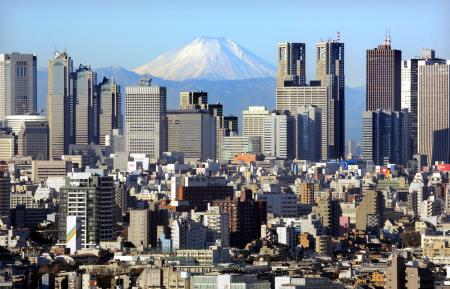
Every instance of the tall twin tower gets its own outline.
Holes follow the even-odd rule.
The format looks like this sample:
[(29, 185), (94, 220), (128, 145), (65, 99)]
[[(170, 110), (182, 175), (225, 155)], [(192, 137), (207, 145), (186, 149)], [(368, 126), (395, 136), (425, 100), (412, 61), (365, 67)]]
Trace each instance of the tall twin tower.
[[(278, 44), (278, 76), (276, 98), (276, 110), (287, 111), (295, 115), (304, 110), (304, 107), (316, 107), (320, 112), (321, 116), (320, 145), (320, 159), (338, 159), (344, 157), (345, 127), (345, 85), (344, 62), (344, 43), (340, 42), (339, 33), (336, 40), (330, 40), (316, 44), (316, 80), (312, 80), (307, 85), (306, 76), (306, 54), (305, 43), (292, 43), (286, 42)], [(301, 138), (306, 136), (297, 135), (296, 143), (298, 144)]]

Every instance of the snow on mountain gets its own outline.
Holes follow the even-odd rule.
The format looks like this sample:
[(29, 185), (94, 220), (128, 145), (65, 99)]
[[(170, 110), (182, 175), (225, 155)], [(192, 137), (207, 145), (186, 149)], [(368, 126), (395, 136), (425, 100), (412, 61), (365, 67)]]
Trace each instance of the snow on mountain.
[(227, 80), (237, 80), (259, 78), (275, 77), (276, 68), (272, 65), (241, 46), (232, 40), (224, 38), (206, 37), (198, 37), (191, 42), (184, 46), (161, 55), (146, 64), (135, 69), (133, 71), (139, 74), (144, 74), (146, 73), (169, 80), (173, 80), (182, 81), (188, 79)]

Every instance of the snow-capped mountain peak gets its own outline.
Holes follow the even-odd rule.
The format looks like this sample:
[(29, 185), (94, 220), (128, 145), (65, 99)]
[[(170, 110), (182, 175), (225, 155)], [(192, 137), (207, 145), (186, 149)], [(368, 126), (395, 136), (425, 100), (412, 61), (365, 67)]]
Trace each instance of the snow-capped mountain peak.
[(202, 79), (213, 80), (232, 80), (271, 77), (275, 77), (275, 67), (246, 49), (242, 47), (234, 41), (226, 38), (208, 37), (199, 37), (182, 47), (163, 54), (157, 57), (148, 63), (133, 70), (137, 73), (142, 74), (148, 73), (148, 74), (170, 80)]

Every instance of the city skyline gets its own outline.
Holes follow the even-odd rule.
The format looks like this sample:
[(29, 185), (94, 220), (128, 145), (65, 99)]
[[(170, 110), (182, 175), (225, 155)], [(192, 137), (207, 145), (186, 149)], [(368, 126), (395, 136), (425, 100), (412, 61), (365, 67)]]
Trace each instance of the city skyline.
[[(41, 1), (37, 4), (20, 1), (6, 1), (3, 6), (6, 14), (28, 16), (33, 20), (33, 25), (19, 17), (7, 17), (0, 19), (0, 51), (9, 52), (34, 53), (38, 54), (38, 68), (43, 68), (55, 49), (62, 50), (66, 47), (73, 58), (82, 63), (98, 68), (116, 64), (128, 69), (133, 69), (147, 62), (161, 54), (181, 46), (199, 36), (225, 37), (234, 40), (270, 63), (276, 66), (276, 44), (283, 41), (306, 42), (306, 69), (311, 81), (315, 71), (314, 58), (310, 57), (317, 43), (335, 38), (336, 32), (340, 31), (342, 40), (346, 45), (347, 62), (346, 69), (346, 84), (352, 87), (365, 85), (365, 51), (382, 43), (386, 31), (390, 30), (393, 48), (402, 50), (403, 59), (409, 59), (419, 55), (421, 48), (434, 48), (437, 52), (437, 56), (446, 59), (450, 58), (450, 45), (445, 29), (449, 16), (449, 4), (445, 1), (434, 2), (437, 13), (422, 13), (421, 1), (396, 2), (382, 1), (376, 6), (352, 1), (342, 4), (327, 2), (328, 9), (320, 9), (319, 5), (307, 1), (303, 3), (291, 2), (285, 3), (293, 9), (282, 9), (284, 6), (269, 2), (256, 6), (254, 1), (232, 5), (202, 1), (187, 4), (179, 2), (175, 8), (161, 2), (151, 3), (138, 2), (135, 6), (129, 6), (116, 1), (90, 3), (89, 8), (81, 2), (64, 5), (50, 1)], [(65, 11), (70, 11), (72, 15), (83, 15), (92, 21), (81, 21), (76, 17), (63, 17)], [(90, 28), (91, 36), (78, 32), (87, 30), (87, 24)], [(378, 19), (381, 15), (385, 20), (381, 26)], [(283, 21), (265, 21), (282, 17)], [(143, 36), (142, 31), (149, 31), (148, 37)], [(334, 20), (335, 16), (340, 18), (338, 24)], [(47, 30), (45, 37), (40, 33)], [(24, 34), (28, 37), (16, 37)], [(33, 49), (28, 44), (33, 42)], [(317, 19), (322, 21), (318, 26)], [(134, 53), (122, 53), (128, 51)]]

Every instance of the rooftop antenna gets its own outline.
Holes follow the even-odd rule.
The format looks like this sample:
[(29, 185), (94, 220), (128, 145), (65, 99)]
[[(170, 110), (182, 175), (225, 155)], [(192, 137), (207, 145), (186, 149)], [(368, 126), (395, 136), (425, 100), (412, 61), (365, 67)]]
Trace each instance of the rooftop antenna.
[(337, 31), (336, 40), (338, 42), (340, 42), (341, 38), (341, 35), (339, 31)]
[(391, 46), (391, 41), (390, 30), (388, 29), (386, 30), (385, 41), (385, 45), (390, 46)]

